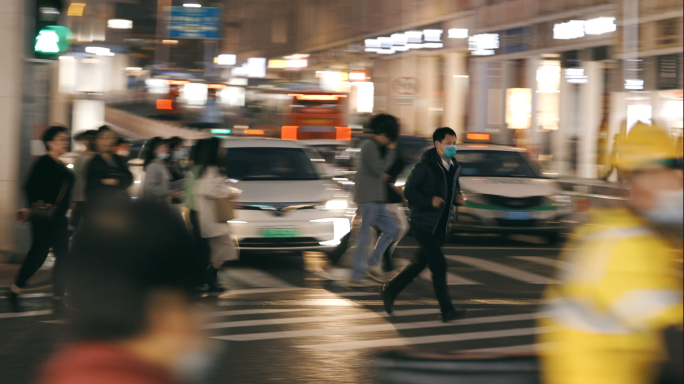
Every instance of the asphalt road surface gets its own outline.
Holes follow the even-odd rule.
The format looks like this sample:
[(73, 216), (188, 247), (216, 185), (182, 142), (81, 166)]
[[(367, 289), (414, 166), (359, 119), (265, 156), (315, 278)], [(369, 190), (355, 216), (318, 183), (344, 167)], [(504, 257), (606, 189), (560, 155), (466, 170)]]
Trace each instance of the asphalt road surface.
[[(454, 237), (445, 247), (449, 268), (449, 285), (454, 302), (470, 309), (469, 318), (447, 324), (440, 323), (429, 272), (425, 272), (398, 298), (395, 316), (385, 316), (377, 288), (348, 289), (337, 282), (322, 279), (312, 272), (324, 261), (321, 253), (252, 255), (239, 265), (231, 267), (222, 272), (221, 279), (231, 290), (220, 297), (199, 297), (197, 302), (211, 314), (206, 328), (207, 336), (216, 342), (221, 351), (208, 383), (277, 383), (300, 384), (344, 383), (355, 384), (380, 382), (375, 363), (380, 352), (394, 348), (415, 348), (435, 350), (528, 351), (534, 347), (535, 336), (534, 317), (540, 306), (545, 285), (554, 283), (558, 257), (561, 250), (534, 236), (483, 236)], [(7, 384), (31, 383), (40, 364), (56, 346), (68, 340), (68, 329), (64, 320), (54, 316), (48, 308), (48, 287), (24, 295), (27, 312), (11, 313), (5, 297), (0, 296), (0, 382)], [(417, 242), (411, 236), (400, 243), (395, 256), (399, 264), (406, 263), (417, 248)]]

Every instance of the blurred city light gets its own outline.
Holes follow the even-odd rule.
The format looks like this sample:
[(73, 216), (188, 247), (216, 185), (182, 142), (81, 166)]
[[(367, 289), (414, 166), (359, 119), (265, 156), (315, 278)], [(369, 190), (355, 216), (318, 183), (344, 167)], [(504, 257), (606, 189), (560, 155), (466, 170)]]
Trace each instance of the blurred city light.
[(133, 27), (133, 22), (132, 20), (120, 19), (111, 19), (109, 20), (108, 21), (108, 28), (113, 29), (132, 29)]
[(601, 17), (589, 20), (585, 23), (585, 33), (588, 35), (599, 35), (613, 32), (617, 31), (616, 18), (612, 17)]
[(439, 42), (442, 40), (441, 37), (443, 33), (443, 30), (432, 29), (428, 29), (423, 31), (424, 39), (427, 42)]
[(567, 83), (580, 84), (588, 83), (588, 76), (585, 75), (585, 70), (582, 68), (565, 68), (565, 76)]
[(110, 48), (102, 47), (86, 47), (84, 52), (94, 54), (100, 56), (114, 56), (115, 54), (111, 52)]
[(572, 20), (565, 23), (554, 24), (554, 39), (567, 40), (580, 38), (585, 36), (585, 22), (578, 20)]
[(79, 17), (83, 16), (86, 5), (85, 3), (71, 3), (69, 7), (67, 12), (67, 16)]
[(465, 39), (469, 37), (469, 29), (455, 28), (453, 29), (449, 29), (448, 32), (448, 37), (452, 39)]
[(482, 34), (471, 36), (469, 38), (469, 50), (473, 51), (472, 54), (477, 56), (481, 56), (494, 55), (495, 51), (494, 50), (500, 48), (499, 38), (499, 34), (491, 33)]
[(644, 88), (644, 80), (638, 79), (626, 79), (625, 82), (625, 89), (628, 90), (643, 90)]
[(237, 60), (237, 55), (231, 54), (222, 54), (217, 56), (217, 64), (220, 65), (231, 66), (236, 64)]

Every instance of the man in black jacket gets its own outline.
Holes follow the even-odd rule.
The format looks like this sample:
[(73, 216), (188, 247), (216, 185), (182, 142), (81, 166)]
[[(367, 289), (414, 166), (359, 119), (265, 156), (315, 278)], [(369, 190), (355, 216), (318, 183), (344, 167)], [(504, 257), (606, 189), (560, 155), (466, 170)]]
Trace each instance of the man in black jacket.
[(460, 189), (459, 179), (461, 167), (455, 159), (456, 149), (456, 133), (450, 128), (443, 127), (436, 130), (432, 136), (435, 147), (425, 153), (408, 178), (404, 192), (410, 207), (411, 224), (421, 248), (412, 261), (401, 273), (383, 286), (382, 296), (387, 313), (392, 314), (394, 300), (401, 291), (410, 283), (428, 266), (432, 272), (434, 289), (442, 311), (442, 320), (446, 322), (464, 317), (466, 313), (465, 309), (455, 309), (450, 298), (446, 279), (447, 263), (441, 250), (441, 246), (446, 237), (454, 204), (462, 204), (463, 198)]

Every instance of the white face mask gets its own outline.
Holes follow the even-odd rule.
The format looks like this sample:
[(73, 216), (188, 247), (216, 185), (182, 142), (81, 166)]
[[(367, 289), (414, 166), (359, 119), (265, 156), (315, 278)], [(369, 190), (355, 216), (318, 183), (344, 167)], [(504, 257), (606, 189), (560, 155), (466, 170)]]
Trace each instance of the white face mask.
[(655, 206), (649, 210), (641, 212), (642, 216), (654, 224), (668, 226), (675, 225), (682, 226), (684, 223), (684, 190), (663, 190), (656, 193), (655, 201)]
[(124, 157), (129, 157), (130, 153), (130, 151), (122, 150), (118, 150), (116, 154), (119, 156)]

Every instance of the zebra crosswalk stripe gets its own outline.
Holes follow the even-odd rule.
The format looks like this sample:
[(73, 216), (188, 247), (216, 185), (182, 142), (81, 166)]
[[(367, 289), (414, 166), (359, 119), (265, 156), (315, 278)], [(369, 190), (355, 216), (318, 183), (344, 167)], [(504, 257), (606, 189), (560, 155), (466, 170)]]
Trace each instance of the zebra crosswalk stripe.
[(513, 279), (531, 284), (557, 284), (555, 280), (503, 264), (491, 261), (465, 256), (460, 256), (448, 255), (447, 258), (453, 261), (461, 263), (486, 271), (501, 275)]
[(564, 261), (551, 258), (544, 257), (538, 256), (512, 256), (512, 258), (531, 262), (542, 265), (548, 266), (565, 270), (569, 270), (571, 267), (570, 263)]
[(340, 351), (355, 350), (388, 347), (395, 347), (424, 344), (436, 344), (440, 343), (490, 339), (509, 337), (525, 336), (529, 336), (537, 334), (541, 332), (548, 332), (549, 328), (538, 328), (533, 327), (527, 328), (512, 329), (489, 331), (465, 333), (448, 335), (439, 335), (403, 338), (392, 338), (373, 340), (358, 341), (296, 346), (296, 348), (309, 349), (323, 351)]
[[(214, 323), (203, 325), (203, 329), (218, 329), (243, 327), (262, 326), (306, 323), (325, 322), (343, 320), (350, 320), (371, 319), (389, 317), (384, 313), (368, 312), (360, 313), (340, 315), (319, 316), (273, 319), (253, 320), (243, 321)], [(394, 316), (409, 316), (433, 314), (439, 314), (438, 310), (434, 309), (418, 309), (412, 310), (395, 311)]]
[(227, 278), (235, 280), (245, 285), (252, 287), (285, 288), (289, 288), (294, 286), (276, 277), (269, 273), (250, 268), (239, 268), (237, 269), (227, 269), (220, 272), (220, 279), (225, 281)]
[(304, 337), (311, 337), (331, 335), (342, 335), (377, 332), (415, 329), (434, 328), (451, 327), (478, 324), (486, 324), (517, 321), (531, 320), (535, 318), (536, 314), (524, 314), (508, 315), (485, 317), (471, 318), (449, 323), (444, 323), (440, 321), (428, 321), (409, 323), (364, 325), (341, 328), (330, 328), (274, 332), (266, 332), (260, 333), (217, 336), (211, 337), (214, 339), (234, 341), (246, 341), (269, 340)]
[[(463, 277), (447, 271), (447, 285), (480, 285), (480, 283)], [(428, 281), (432, 281), (432, 278), (430, 270), (426, 268), (419, 276), (422, 279)], [(396, 259), (397, 264), (401, 265), (402, 268), (409, 264), (411, 261), (404, 259)]]

